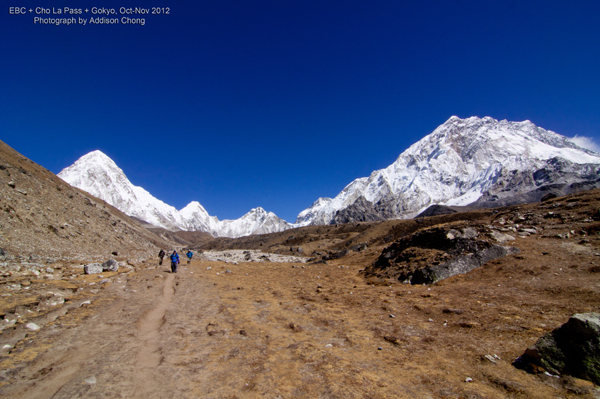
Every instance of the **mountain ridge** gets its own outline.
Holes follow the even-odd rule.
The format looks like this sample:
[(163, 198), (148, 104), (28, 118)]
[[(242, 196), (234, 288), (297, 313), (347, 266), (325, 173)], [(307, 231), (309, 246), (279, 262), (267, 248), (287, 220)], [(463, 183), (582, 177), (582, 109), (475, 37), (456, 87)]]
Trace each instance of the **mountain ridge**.
[[(537, 190), (540, 186), (560, 181), (564, 184), (589, 183), (590, 188), (598, 187), (600, 154), (581, 148), (563, 136), (536, 126), (530, 121), (517, 122), (499, 121), (490, 117), (472, 117), (463, 119), (453, 116), (431, 133), (408, 148), (389, 167), (372, 172), (370, 176), (354, 180), (326, 205), (313, 212), (312, 220), (302, 219), (303, 224), (326, 224), (414, 217), (432, 205), (463, 206), (474, 204), (483, 196), (493, 191), (497, 197), (505, 198)], [(525, 176), (520, 182), (507, 183), (515, 170)], [(545, 171), (552, 171), (552, 179), (535, 179)], [(486, 206), (494, 206), (493, 201), (487, 200)]]
[(180, 210), (173, 207), (154, 197), (147, 191), (141, 187), (133, 185), (113, 160), (99, 150), (95, 150), (81, 157), (72, 165), (62, 170), (58, 175), (62, 179), (68, 183), (85, 191), (113, 205), (127, 214), (143, 220), (153, 225), (173, 230), (196, 231), (205, 231), (216, 237), (224, 236), (234, 238), (246, 235), (268, 233), (275, 231), (281, 231), (292, 227), (292, 225), (260, 207), (254, 208), (238, 219), (221, 221), (215, 216), (211, 216), (198, 201), (193, 201)]
[(259, 207), (253, 209), (238, 219), (219, 221), (216, 216), (210, 216), (199, 202), (193, 201), (180, 211), (155, 198), (144, 189), (131, 184), (121, 169), (108, 157), (99, 151), (90, 152), (57, 175), (66, 181), (106, 201), (130, 215), (164, 228), (207, 232), (216, 237), (237, 237), (283, 231), (295, 227), (416, 217), (432, 205), (490, 207), (537, 200), (551, 191), (557, 195), (571, 194), (578, 190), (600, 187), (600, 154), (580, 147), (565, 137), (537, 126), (530, 121), (513, 122), (486, 117), (460, 118), (453, 115), (443, 124), (401, 153), (391, 165), (350, 182), (335, 198), (322, 197), (297, 215), (295, 223), (290, 223)]

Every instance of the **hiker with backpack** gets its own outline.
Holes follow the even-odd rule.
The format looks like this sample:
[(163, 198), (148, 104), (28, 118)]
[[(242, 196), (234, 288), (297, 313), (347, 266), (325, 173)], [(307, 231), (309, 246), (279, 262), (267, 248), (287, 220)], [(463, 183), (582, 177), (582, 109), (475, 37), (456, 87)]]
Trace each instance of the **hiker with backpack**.
[(188, 259), (187, 260), (187, 264), (190, 264), (193, 254), (194, 253), (190, 250), (189, 249), (186, 255)]
[(171, 269), (172, 273), (176, 273), (177, 271), (177, 267), (179, 263), (179, 256), (176, 251), (175, 249), (170, 257), (171, 261)]
[(166, 254), (163, 249), (161, 249), (158, 255), (159, 259), (159, 265), (162, 265), (163, 259)]

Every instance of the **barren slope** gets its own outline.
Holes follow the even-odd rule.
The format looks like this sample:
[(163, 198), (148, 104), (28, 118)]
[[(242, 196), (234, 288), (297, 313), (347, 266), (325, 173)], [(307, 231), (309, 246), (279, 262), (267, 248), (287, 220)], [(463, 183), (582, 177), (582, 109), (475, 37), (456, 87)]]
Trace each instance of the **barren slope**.
[[(190, 266), (181, 265), (179, 273), (171, 274), (154, 262), (135, 263), (135, 269), (96, 277), (76, 274), (70, 280), (69, 312), (50, 318), (37, 333), (26, 330), (27, 317), (0, 334), (0, 346), (11, 345), (0, 352), (0, 395), (18, 398), (126, 397), (223, 398), (267, 397), (336, 398), (535, 398), (594, 397), (599, 391), (590, 383), (569, 377), (530, 375), (509, 364), (540, 336), (565, 322), (573, 313), (595, 311), (600, 308), (600, 271), (597, 213), (600, 203), (600, 192), (594, 191), (547, 202), (483, 212), (437, 216), (419, 221), (384, 222), (356, 232), (363, 225), (321, 226), (322, 231), (302, 230), (283, 233), (308, 239), (292, 244), (309, 249), (317, 242), (335, 252), (350, 238), (369, 242), (368, 248), (317, 264), (260, 262), (230, 263), (193, 260)], [(384, 276), (365, 277), (358, 271), (369, 267), (390, 243), (429, 225), (458, 227), (483, 225), (516, 237), (512, 242), (522, 253), (495, 260), (473, 271), (430, 286), (404, 284)], [(0, 285), (0, 298), (27, 298), (27, 290), (57, 291), (45, 281), (31, 280), (27, 286), (14, 281)], [(265, 245), (272, 237), (242, 239)], [(18, 310), (26, 315), (38, 305), (24, 305)], [(518, 232), (535, 225), (537, 233)]]
[(2, 254), (5, 259), (12, 260), (16, 257), (53, 258), (76, 259), (107, 258), (113, 251), (130, 258), (141, 258), (153, 255), (158, 252), (157, 245), (166, 246), (166, 242), (144, 228), (138, 223), (105, 202), (69, 185), (52, 173), (19, 154), (0, 140), (0, 246), (7, 254)]

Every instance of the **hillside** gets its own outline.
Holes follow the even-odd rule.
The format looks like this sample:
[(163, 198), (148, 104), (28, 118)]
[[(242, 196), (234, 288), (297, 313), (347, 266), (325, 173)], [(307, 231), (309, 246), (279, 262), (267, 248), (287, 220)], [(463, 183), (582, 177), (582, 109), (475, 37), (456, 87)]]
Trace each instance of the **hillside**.
[(4, 143), (0, 142), (0, 240), (4, 260), (16, 259), (49, 260), (55, 259), (74, 260), (108, 259), (114, 251), (122, 258), (140, 259), (150, 256), (154, 256), (158, 246), (168, 247), (166, 242), (117, 209), (83, 191), (71, 186), (52, 173), (18, 153)]

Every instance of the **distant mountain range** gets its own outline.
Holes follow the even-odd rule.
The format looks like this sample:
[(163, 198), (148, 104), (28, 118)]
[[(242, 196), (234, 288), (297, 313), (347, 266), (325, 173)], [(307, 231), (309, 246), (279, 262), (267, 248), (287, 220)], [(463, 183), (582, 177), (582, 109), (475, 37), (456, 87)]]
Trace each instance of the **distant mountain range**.
[(239, 219), (219, 221), (217, 217), (209, 215), (199, 202), (193, 201), (181, 210), (175, 208), (154, 197), (144, 189), (132, 184), (121, 169), (107, 156), (99, 151), (93, 151), (78, 159), (74, 164), (60, 172), (58, 176), (73, 186), (77, 187), (109, 203), (128, 215), (133, 216), (154, 225), (170, 229), (179, 229), (187, 231), (202, 231), (207, 232), (216, 237), (238, 237), (253, 234), (259, 234), (282, 231), (293, 226), (271, 212), (267, 212), (260, 207), (253, 209)]
[(70, 184), (106, 201), (127, 214), (161, 227), (191, 231), (205, 231), (215, 236), (236, 237), (281, 231), (300, 226), (414, 217), (433, 205), (490, 207), (535, 201), (550, 192), (560, 195), (600, 187), (600, 154), (581, 148), (563, 136), (536, 126), (529, 121), (519, 122), (499, 121), (489, 117), (474, 117), (463, 119), (453, 116), (434, 131), (407, 149), (387, 168), (372, 172), (370, 176), (357, 179), (348, 185), (334, 198), (320, 198), (298, 215), (296, 223), (292, 224), (261, 208), (253, 209), (239, 219), (219, 221), (216, 217), (210, 216), (200, 203), (194, 201), (179, 211), (154, 197), (143, 188), (134, 186), (111, 159), (99, 151), (90, 152), (57, 175)]

